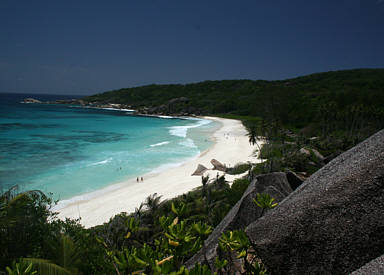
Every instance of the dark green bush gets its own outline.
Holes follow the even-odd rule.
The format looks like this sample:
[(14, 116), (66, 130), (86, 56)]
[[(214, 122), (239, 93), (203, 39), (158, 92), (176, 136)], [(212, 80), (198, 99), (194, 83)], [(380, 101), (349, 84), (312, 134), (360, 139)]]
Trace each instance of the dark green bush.
[(229, 168), (228, 168), (226, 172), (229, 174), (234, 175), (241, 174), (249, 170), (251, 166), (249, 163), (239, 163), (234, 166), (235, 167)]

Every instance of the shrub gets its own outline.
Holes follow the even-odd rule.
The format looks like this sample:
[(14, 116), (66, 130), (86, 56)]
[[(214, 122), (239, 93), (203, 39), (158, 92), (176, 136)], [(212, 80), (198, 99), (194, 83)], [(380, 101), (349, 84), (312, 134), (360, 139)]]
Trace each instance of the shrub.
[(251, 166), (249, 163), (237, 163), (233, 168), (229, 168), (227, 169), (227, 173), (233, 175), (241, 174), (249, 170)]

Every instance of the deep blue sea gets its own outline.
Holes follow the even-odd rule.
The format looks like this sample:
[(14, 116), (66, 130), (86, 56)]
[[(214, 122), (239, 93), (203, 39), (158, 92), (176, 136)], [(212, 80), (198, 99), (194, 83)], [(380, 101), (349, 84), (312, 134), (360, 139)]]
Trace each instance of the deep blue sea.
[(35, 189), (53, 193), (54, 199), (65, 199), (91, 192), (116, 183), (175, 165), (194, 157), (213, 144), (209, 136), (218, 127), (218, 123), (207, 120), (189, 119), (168, 119), (132, 116), (123, 111), (83, 108), (73, 106), (19, 103), (26, 97), (31, 97), (44, 101), (49, 100), (77, 98), (74, 96), (11, 94), (0, 94), (0, 191), (6, 191), (10, 186), (18, 185), (20, 191)]

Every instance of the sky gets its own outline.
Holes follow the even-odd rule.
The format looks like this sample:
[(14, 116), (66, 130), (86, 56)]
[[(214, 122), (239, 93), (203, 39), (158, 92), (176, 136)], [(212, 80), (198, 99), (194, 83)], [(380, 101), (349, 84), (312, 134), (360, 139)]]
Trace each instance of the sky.
[(109, 90), (150, 84), (187, 83), (209, 80), (236, 79), (253, 79), (276, 80), (325, 71), (359, 68), (384, 68), (384, 0), (219, 0), (116, 0), (112, 1), (86, 0), (79, 1), (0, 0), (0, 92), (20, 93), (77, 94), (93, 94)]

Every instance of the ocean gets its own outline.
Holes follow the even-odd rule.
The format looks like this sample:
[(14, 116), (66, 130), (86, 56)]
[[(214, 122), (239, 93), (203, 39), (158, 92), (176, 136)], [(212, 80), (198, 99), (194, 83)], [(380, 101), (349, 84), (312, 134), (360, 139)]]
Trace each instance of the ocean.
[(43, 101), (76, 98), (75, 96), (12, 94), (0, 94), (0, 192), (17, 185), (21, 191), (38, 189), (46, 193), (51, 193), (54, 199), (66, 200), (76, 196), (80, 196), (133, 178), (140, 177), (149, 172), (159, 172), (170, 167), (179, 165), (189, 159), (194, 158), (213, 144), (210, 135), (220, 126), (217, 122), (201, 119), (158, 118), (133, 116), (124, 111), (84, 108), (76, 106), (19, 103), (25, 98), (30, 97)]

